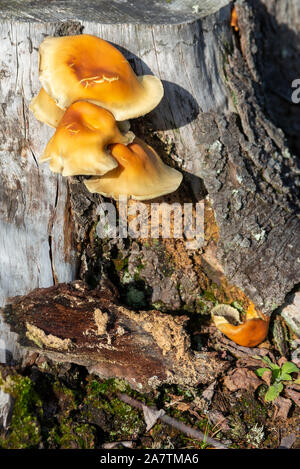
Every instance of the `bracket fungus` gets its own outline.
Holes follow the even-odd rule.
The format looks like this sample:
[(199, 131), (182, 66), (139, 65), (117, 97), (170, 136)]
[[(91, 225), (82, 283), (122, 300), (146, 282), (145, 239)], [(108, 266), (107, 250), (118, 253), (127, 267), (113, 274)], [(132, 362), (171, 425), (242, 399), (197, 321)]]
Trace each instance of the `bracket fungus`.
[(250, 347), (254, 347), (263, 342), (267, 335), (269, 324), (269, 318), (265, 318), (262, 314), (257, 312), (252, 302), (246, 312), (246, 316), (244, 322), (241, 323), (239, 311), (231, 306), (226, 304), (221, 304), (214, 307), (211, 312), (214, 323), (219, 330), (228, 338), (241, 346)]
[(118, 166), (111, 171), (100, 177), (95, 177), (84, 181), (85, 185), (91, 193), (99, 193), (105, 196), (117, 199), (121, 195), (125, 195), (137, 200), (149, 200), (175, 191), (179, 186), (182, 180), (182, 174), (178, 171), (164, 164), (154, 149), (136, 137), (133, 142), (127, 146), (122, 144), (115, 144), (110, 146), (110, 151), (113, 158), (118, 162)]
[(57, 106), (55, 100), (49, 96), (42, 87), (37, 96), (33, 98), (31, 102), (29, 107), (37, 119), (42, 122), (45, 123), (51, 127), (56, 128), (58, 125), (64, 114), (64, 111)]
[(42, 162), (50, 160), (50, 168), (53, 172), (62, 173), (63, 176), (80, 175), (101, 175), (113, 169), (117, 166), (117, 162), (110, 154), (107, 148), (110, 144), (117, 143), (128, 144), (133, 140), (134, 134), (128, 131), (125, 135), (121, 133), (113, 116), (110, 112), (96, 105), (86, 102), (76, 102), (70, 106), (63, 116), (57, 128), (55, 133), (48, 143), (44, 152), (40, 160)]
[(84, 34), (75, 36), (47, 37), (41, 44), (39, 50), (39, 76), (42, 86), (38, 95), (31, 101), (30, 108), (36, 118), (57, 129), (47, 145), (40, 161), (50, 161), (50, 169), (65, 176), (95, 176), (84, 183), (90, 192), (97, 192), (109, 197), (117, 198), (121, 194), (140, 200), (150, 199), (173, 192), (178, 188), (182, 180), (182, 173), (164, 164), (153, 148), (136, 138), (130, 130), (128, 119), (144, 115), (156, 107), (162, 99), (164, 91), (160, 79), (152, 75), (136, 76), (129, 63), (118, 49), (106, 41), (91, 35)]
[(54, 99), (58, 107), (64, 110), (76, 101), (82, 100), (94, 103), (112, 112), (116, 120), (120, 121), (145, 115), (156, 107), (163, 97), (163, 87), (160, 79), (152, 75), (136, 76), (129, 63), (118, 49), (103, 39), (88, 34), (76, 35), (78, 36), (48, 37), (41, 43), (39, 50), (40, 60), (39, 65), (39, 78), (47, 94)]

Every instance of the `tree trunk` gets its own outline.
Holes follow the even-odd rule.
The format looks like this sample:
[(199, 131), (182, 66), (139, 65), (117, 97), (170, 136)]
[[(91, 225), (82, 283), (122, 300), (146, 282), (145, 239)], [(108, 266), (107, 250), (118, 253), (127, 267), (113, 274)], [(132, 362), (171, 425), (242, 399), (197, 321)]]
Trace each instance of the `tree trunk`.
[[(71, 9), (68, 2), (56, 2), (52, 9), (40, 0), (33, 9), (24, 1), (15, 1), (2, 8), (1, 30), (2, 58), (1, 80), (2, 123), (2, 162), (0, 172), (2, 178), (1, 259), (6, 259), (1, 268), (1, 298), (25, 294), (37, 287), (47, 287), (80, 278), (95, 289), (106, 277), (115, 284), (121, 294), (121, 302), (130, 309), (150, 311), (154, 308), (168, 312), (207, 312), (216, 301), (225, 303), (240, 302), (245, 310), (250, 301), (268, 316), (299, 280), (300, 239), (299, 234), (299, 173), (295, 154), (298, 150), (296, 117), (300, 112), (291, 101), (283, 71), (296, 79), (294, 61), (286, 65), (284, 56), (294, 56), (298, 44), (299, 11), (295, 0), (289, 3), (289, 10), (274, 7), (272, 0), (237, 2), (238, 32), (230, 28), (231, 5), (226, 1), (207, 1), (202, 9), (191, 1), (157, 2), (155, 8), (135, 2), (103, 1), (74, 2)], [(162, 78), (165, 95), (160, 105), (148, 115), (131, 122), (134, 133), (153, 146), (167, 163), (181, 170), (185, 177), (178, 192), (157, 200), (178, 203), (205, 201), (205, 241), (202, 249), (190, 250), (182, 239), (114, 239), (102, 241), (96, 237), (95, 224), (98, 220), (97, 210), (103, 201), (103, 197), (89, 194), (79, 177), (66, 180), (52, 174), (46, 165), (38, 165), (38, 158), (52, 133), (29, 113), (28, 104), (39, 89), (37, 49), (45, 36), (91, 33), (112, 42), (124, 53), (138, 75), (152, 73)], [(70, 337), (65, 326), (58, 319), (56, 306), (34, 324), (34, 302), (25, 315), (17, 316), (20, 324), (9, 318), (11, 328), (32, 343), (34, 337), (24, 333), (28, 324), (59, 338), (62, 345), (82, 338), (87, 326), (79, 315), (74, 315), (76, 323)], [(151, 376), (178, 365), (165, 361), (162, 352), (157, 370), (151, 366)], [(141, 348), (142, 357), (148, 360), (151, 349), (160, 346), (152, 335), (145, 350)], [(104, 348), (97, 349), (94, 342), (92, 364), (104, 360)], [(70, 354), (69, 359), (88, 365), (86, 349), (75, 356)], [(269, 49), (273, 36), (279, 42), (283, 54)], [(15, 347), (15, 337), (4, 340), (7, 350)], [(291, 28), (283, 24), (283, 12), (293, 20)], [(277, 66), (281, 67), (274, 86), (269, 88)], [(54, 349), (47, 340), (42, 347), (50, 353)], [(105, 375), (121, 375), (112, 367)], [(139, 382), (148, 382), (151, 377), (145, 372), (145, 381), (138, 375)], [(47, 297), (56, 294), (56, 290), (46, 289)], [(278, 102), (283, 99), (284, 103), (277, 113)], [(195, 369), (190, 359), (190, 371)]]

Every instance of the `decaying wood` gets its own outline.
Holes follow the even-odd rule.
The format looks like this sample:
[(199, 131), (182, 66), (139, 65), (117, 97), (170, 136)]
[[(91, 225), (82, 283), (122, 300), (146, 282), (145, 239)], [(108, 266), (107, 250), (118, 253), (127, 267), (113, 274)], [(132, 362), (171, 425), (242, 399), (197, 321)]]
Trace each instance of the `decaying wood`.
[(156, 311), (132, 311), (120, 305), (111, 291), (107, 288), (91, 290), (82, 282), (78, 281), (70, 284), (62, 284), (44, 289), (37, 289), (26, 296), (13, 298), (4, 310), (4, 316), (11, 329), (18, 334), (20, 344), (32, 351), (38, 351), (56, 361), (71, 362), (86, 366), (90, 371), (102, 377), (116, 377), (124, 379), (137, 389), (149, 389), (165, 382), (183, 384), (187, 386), (211, 382), (229, 365), (218, 361), (216, 352), (193, 352), (190, 348), (190, 341), (184, 327), (188, 318), (184, 316), (169, 316)]

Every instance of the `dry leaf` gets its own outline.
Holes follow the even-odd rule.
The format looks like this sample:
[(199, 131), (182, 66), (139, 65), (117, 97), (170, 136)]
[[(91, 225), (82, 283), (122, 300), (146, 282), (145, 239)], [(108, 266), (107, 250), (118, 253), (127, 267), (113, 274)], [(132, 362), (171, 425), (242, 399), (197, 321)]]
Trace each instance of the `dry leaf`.
[(163, 409), (159, 410), (154, 410), (148, 407), (143, 405), (143, 410), (144, 418), (146, 425), (146, 430), (147, 432), (155, 425), (157, 421), (161, 416), (165, 414), (165, 412)]
[(298, 392), (292, 389), (287, 387), (285, 390), (285, 394), (292, 399), (295, 404), (300, 407), (300, 392)]
[(232, 392), (242, 389), (248, 390), (251, 389), (255, 390), (258, 386), (262, 384), (262, 381), (257, 377), (253, 371), (246, 368), (239, 368), (234, 370), (231, 374), (225, 377), (224, 383), (228, 390)]
[(274, 418), (279, 418), (286, 419), (288, 415), (288, 413), (291, 407), (292, 403), (293, 402), (289, 399), (284, 398), (280, 396), (274, 400), (275, 409)]
[(189, 410), (190, 406), (189, 404), (185, 403), (181, 402), (183, 403), (178, 403), (176, 404), (176, 408), (181, 411), (184, 412), (188, 410)]
[(292, 433), (293, 434), (291, 434), (287, 436), (283, 437), (280, 443), (279, 449), (290, 449), (294, 443), (296, 439), (296, 435)]
[(209, 422), (219, 428), (220, 430), (225, 431), (229, 431), (230, 429), (226, 419), (222, 413), (219, 411), (215, 410), (209, 412), (208, 415)]
[(272, 371), (268, 369), (269, 370), (267, 370), (263, 373), (262, 377), (261, 377), (264, 382), (269, 386), (271, 386), (272, 372)]

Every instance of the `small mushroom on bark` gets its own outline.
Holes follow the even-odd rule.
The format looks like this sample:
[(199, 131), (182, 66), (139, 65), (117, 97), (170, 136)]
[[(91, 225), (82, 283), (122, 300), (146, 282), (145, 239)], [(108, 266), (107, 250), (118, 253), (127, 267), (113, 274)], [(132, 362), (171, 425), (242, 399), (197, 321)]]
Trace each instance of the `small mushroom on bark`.
[(117, 162), (111, 155), (107, 148), (109, 144), (117, 143), (128, 144), (133, 140), (134, 134), (128, 131), (125, 135), (121, 133), (113, 116), (110, 112), (96, 105), (86, 102), (76, 102), (68, 108), (58, 126), (55, 133), (48, 143), (44, 152), (40, 160), (42, 162), (50, 160), (50, 168), (53, 172), (60, 173), (64, 176), (81, 175), (102, 175), (113, 169), (117, 166)]
[(262, 314), (257, 312), (252, 302), (246, 312), (246, 316), (244, 322), (240, 322), (240, 315), (238, 310), (229, 305), (221, 304), (213, 308), (211, 312), (214, 323), (219, 330), (227, 337), (239, 345), (247, 347), (254, 347), (263, 342), (267, 335), (269, 324), (269, 318), (265, 318)]
[(55, 101), (58, 107), (65, 110), (75, 101), (82, 100), (94, 103), (112, 112), (116, 120), (120, 121), (145, 115), (157, 106), (163, 97), (163, 87), (160, 79), (152, 75), (136, 76), (129, 63), (119, 50), (106, 41), (91, 35), (84, 34), (79, 36), (47, 37), (41, 44), (39, 50), (40, 57), (39, 70), (39, 77), (44, 89)]
[(178, 171), (164, 164), (154, 149), (136, 137), (133, 142), (127, 146), (120, 144), (111, 145), (110, 150), (112, 157), (118, 162), (118, 166), (101, 177), (95, 177), (84, 181), (85, 185), (91, 193), (99, 193), (105, 196), (117, 199), (121, 194), (137, 200), (149, 200), (175, 191), (179, 186), (182, 180), (182, 174)]
[(29, 107), (30, 109), (38, 120), (54, 128), (57, 127), (65, 112), (57, 106), (55, 100), (50, 97), (42, 87), (37, 96), (33, 98), (31, 102)]

